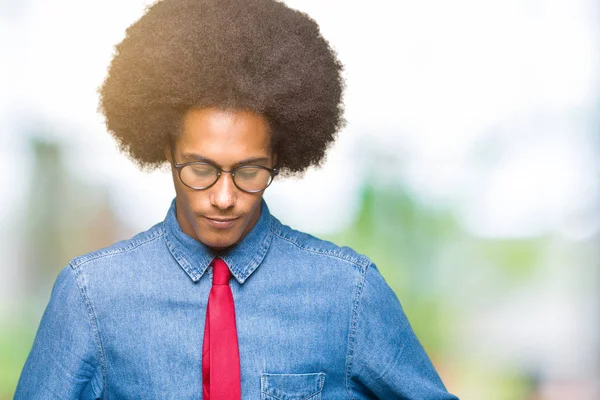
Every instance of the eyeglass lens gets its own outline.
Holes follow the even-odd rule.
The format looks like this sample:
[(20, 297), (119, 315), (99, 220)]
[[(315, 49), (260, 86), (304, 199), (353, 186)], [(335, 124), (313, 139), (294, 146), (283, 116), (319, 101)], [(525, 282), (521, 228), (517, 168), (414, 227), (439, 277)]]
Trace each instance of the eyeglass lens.
[[(259, 191), (265, 189), (270, 183), (272, 178), (271, 174), (268, 170), (258, 167), (248, 166), (244, 166), (235, 170), (233, 174), (233, 179), (237, 187), (246, 191)], [(193, 188), (200, 189), (208, 187), (215, 183), (218, 178), (218, 168), (209, 164), (190, 164), (182, 168), (180, 174), (183, 183)]]

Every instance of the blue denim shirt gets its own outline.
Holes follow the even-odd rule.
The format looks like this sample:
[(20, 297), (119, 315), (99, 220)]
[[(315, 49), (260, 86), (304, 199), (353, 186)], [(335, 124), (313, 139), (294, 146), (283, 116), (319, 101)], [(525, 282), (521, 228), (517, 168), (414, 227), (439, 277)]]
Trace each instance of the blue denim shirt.
[[(233, 275), (230, 284), (235, 302), (241, 369), (241, 389), (243, 399), (299, 400), (304, 399), (457, 399), (448, 393), (412, 330), (397, 298), (372, 262), (365, 256), (282, 225), (269, 211), (263, 200), (259, 221), (240, 243), (223, 256)], [(130, 239), (74, 259), (59, 273), (17, 388), (15, 399), (200, 399), (202, 395), (202, 345), (207, 302), (212, 283), (212, 269), (209, 265), (215, 255), (206, 246), (182, 232), (177, 221), (173, 202), (164, 221)]]

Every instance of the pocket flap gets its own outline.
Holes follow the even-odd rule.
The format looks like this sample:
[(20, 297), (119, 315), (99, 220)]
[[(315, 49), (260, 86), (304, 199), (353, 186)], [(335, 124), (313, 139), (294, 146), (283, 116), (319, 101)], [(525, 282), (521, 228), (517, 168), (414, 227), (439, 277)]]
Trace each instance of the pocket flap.
[(309, 399), (316, 394), (320, 393), (323, 389), (325, 377), (325, 373), (288, 374), (269, 374), (265, 373), (261, 375), (261, 391), (266, 395), (274, 397), (281, 400), (304, 400)]

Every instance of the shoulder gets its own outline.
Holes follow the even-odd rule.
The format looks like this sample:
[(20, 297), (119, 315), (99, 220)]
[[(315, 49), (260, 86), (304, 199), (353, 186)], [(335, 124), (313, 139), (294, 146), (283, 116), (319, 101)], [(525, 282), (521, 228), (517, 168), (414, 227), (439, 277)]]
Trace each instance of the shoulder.
[(271, 216), (270, 228), (274, 237), (273, 241), (277, 241), (305, 257), (324, 257), (330, 260), (353, 265), (364, 273), (372, 263), (369, 257), (363, 254), (357, 252), (351, 248), (346, 246), (339, 246), (329, 241), (318, 238), (310, 234), (296, 230), (288, 226), (283, 224), (276, 218)]
[(81, 269), (88, 265), (112, 259), (115, 257), (123, 257), (136, 256), (147, 251), (149, 246), (156, 246), (163, 237), (164, 233), (163, 221), (156, 224), (147, 230), (139, 233), (128, 239), (119, 241), (107, 247), (73, 258), (69, 264), (72, 269), (76, 270)]

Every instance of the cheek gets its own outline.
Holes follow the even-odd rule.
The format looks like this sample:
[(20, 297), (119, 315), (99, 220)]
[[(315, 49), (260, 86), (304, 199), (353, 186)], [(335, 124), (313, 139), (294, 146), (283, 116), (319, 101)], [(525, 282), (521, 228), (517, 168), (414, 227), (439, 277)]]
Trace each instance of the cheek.
[(254, 197), (248, 199), (248, 204), (246, 219), (246, 225), (254, 224), (258, 219), (260, 215), (261, 204), (262, 196)]
[(175, 188), (176, 196), (181, 199), (187, 210), (193, 213), (201, 212), (204, 203), (208, 202), (208, 191), (198, 191), (191, 189), (183, 184), (179, 180), (175, 180)]

